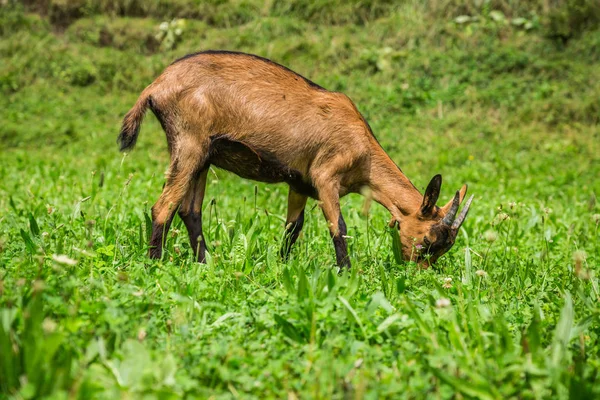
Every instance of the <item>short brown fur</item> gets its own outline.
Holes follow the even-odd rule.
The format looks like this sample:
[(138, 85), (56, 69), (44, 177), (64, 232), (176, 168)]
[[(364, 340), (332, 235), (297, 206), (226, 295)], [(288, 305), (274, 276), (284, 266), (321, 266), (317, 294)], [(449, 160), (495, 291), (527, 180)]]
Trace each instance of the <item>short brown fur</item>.
[[(340, 212), (339, 198), (368, 186), (374, 200), (388, 209), (392, 216), (391, 225), (399, 224), (404, 259), (420, 261), (426, 267), (452, 246), (454, 239), (440, 233), (440, 221), (449, 212), (452, 201), (442, 208), (435, 206), (441, 183), (440, 175), (434, 177), (424, 198), (381, 147), (364, 119), (350, 99), (342, 93), (328, 91), (284, 67), (263, 58), (242, 53), (211, 51), (188, 56), (173, 63), (151, 84), (143, 91), (136, 104), (125, 116), (119, 140), (122, 151), (134, 147), (145, 110), (148, 106), (158, 118), (166, 134), (171, 160), (163, 193), (152, 209), (154, 231), (150, 245), (150, 257), (161, 257), (164, 235), (177, 209), (183, 218), (199, 261), (204, 261), (205, 248), (201, 224), (201, 208), (208, 166), (212, 164), (247, 178), (271, 183), (284, 181), (290, 185), (286, 226), (294, 226), (294, 238), (287, 244), (293, 244), (303, 222), (295, 223), (303, 213), (307, 197), (318, 198), (333, 239), (338, 265), (350, 267), (345, 238), (345, 224)], [(416, 250), (428, 243), (428, 247), (440, 249), (434, 253)], [(466, 184), (459, 193), (461, 203), (466, 193)], [(445, 238), (443, 243), (435, 243), (439, 236)]]

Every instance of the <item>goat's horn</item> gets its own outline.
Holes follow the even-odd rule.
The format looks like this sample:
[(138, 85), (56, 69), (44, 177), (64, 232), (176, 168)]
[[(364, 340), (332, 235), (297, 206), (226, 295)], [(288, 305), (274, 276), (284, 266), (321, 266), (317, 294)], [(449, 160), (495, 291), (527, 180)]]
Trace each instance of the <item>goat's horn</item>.
[(466, 202), (460, 214), (456, 220), (454, 220), (454, 221), (451, 228), (454, 230), (458, 231), (458, 230), (464, 221), (469, 211), (470, 206), (474, 196), (472, 194)]
[(457, 191), (453, 199), (451, 207), (448, 212), (443, 219), (442, 222), (444, 225), (451, 226), (454, 220), (459, 207), (460, 201), (460, 193), (461, 192)]

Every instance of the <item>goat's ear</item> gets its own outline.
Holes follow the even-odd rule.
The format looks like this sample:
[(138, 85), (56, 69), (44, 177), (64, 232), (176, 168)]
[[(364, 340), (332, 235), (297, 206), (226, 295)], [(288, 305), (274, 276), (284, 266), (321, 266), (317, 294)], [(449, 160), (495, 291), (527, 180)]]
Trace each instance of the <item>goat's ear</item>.
[(428, 185), (426, 189), (421, 207), (420, 212), (423, 216), (427, 216), (431, 215), (434, 209), (439, 196), (442, 182), (442, 178), (439, 174), (434, 176)]
[[(461, 188), (459, 192), (459, 204), (461, 204), (464, 199), (467, 192), (468, 187), (465, 183)], [(451, 207), (453, 202), (452, 198), (447, 204), (442, 207), (441, 208), (442, 214), (445, 215), (447, 214)]]

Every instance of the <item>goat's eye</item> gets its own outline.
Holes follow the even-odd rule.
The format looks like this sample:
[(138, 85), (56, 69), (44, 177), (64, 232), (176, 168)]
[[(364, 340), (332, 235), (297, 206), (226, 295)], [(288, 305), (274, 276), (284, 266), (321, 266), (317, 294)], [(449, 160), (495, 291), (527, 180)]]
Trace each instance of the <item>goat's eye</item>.
[(424, 237), (423, 240), (424, 245), (427, 247), (428, 247), (432, 244), (431, 243), (427, 237)]

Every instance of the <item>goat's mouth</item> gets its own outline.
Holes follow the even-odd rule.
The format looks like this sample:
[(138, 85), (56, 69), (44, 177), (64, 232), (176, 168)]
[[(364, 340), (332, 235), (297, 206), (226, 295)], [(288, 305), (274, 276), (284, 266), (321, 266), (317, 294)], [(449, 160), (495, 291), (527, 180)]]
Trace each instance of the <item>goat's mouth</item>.
[(467, 216), (474, 196), (472, 194), (466, 202), (460, 214), (457, 216), (459, 204), (459, 194), (457, 191), (452, 207), (449, 212), (440, 222), (436, 228), (443, 233), (441, 242), (433, 243), (427, 248), (421, 250), (417, 255), (416, 263), (427, 268), (435, 263), (437, 259), (445, 254), (454, 246), (458, 232)]
[(419, 266), (426, 269), (434, 265), (438, 259), (448, 252), (454, 245), (459, 230), (466, 218), (470, 208), (474, 196), (472, 195), (467, 199), (461, 212), (458, 215), (459, 201), (459, 192), (457, 192), (451, 208), (445, 216), (437, 223), (431, 226), (430, 233), (434, 233), (436, 239), (433, 243), (429, 243), (427, 238), (423, 238), (423, 244), (407, 244), (401, 239), (401, 235), (398, 235), (398, 241), (402, 247), (402, 258), (407, 262), (414, 262)]

